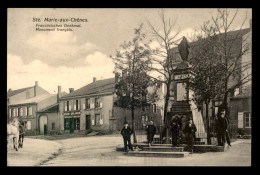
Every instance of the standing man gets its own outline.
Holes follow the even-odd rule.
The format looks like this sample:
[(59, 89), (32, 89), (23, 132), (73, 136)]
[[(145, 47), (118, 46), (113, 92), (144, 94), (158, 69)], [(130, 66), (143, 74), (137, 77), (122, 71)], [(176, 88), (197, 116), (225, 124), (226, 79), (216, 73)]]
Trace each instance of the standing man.
[(217, 126), (220, 128), (217, 128), (217, 133), (219, 137), (218, 138), (218, 145), (225, 146), (225, 141), (227, 141), (229, 147), (231, 147), (230, 139), (228, 130), (229, 120), (228, 116), (227, 115), (225, 110), (223, 109), (220, 113), (220, 117), (218, 119)]
[(184, 132), (186, 136), (185, 136), (186, 138), (188, 149), (192, 155), (193, 152), (193, 147), (194, 143), (195, 133), (197, 130), (197, 129), (194, 123), (193, 122), (192, 118), (190, 118), (187, 124), (186, 124), (183, 132)]
[(177, 145), (178, 143), (180, 132), (182, 129), (182, 122), (178, 115), (178, 113), (175, 118), (172, 120), (171, 125), (172, 142), (172, 144), (173, 147), (179, 146)]
[(225, 118), (224, 119), (225, 115), (225, 110), (223, 109), (221, 109), (218, 114), (218, 117), (216, 122), (216, 126), (217, 136), (218, 146), (224, 146), (225, 144), (225, 135), (227, 131), (227, 122)]
[(131, 136), (133, 132), (131, 128), (128, 126), (128, 122), (126, 120), (124, 123), (124, 126), (121, 131), (121, 135), (123, 136), (124, 142), (124, 151), (127, 152), (127, 144), (129, 148), (129, 150), (133, 151), (132, 145), (131, 142)]
[(152, 120), (151, 120), (149, 125), (148, 125), (146, 130), (147, 132), (147, 138), (149, 147), (151, 147), (152, 141), (153, 143), (154, 135), (156, 132), (156, 127), (154, 125)]

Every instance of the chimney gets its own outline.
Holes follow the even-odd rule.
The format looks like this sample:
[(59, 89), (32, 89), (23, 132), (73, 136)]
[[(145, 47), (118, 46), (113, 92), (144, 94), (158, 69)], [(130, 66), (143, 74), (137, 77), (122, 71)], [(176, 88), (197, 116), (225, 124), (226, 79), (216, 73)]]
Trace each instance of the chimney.
[(57, 102), (59, 102), (59, 98), (61, 97), (61, 86), (58, 86), (58, 91), (57, 98)]
[(93, 82), (96, 82), (96, 77), (93, 77)]
[(69, 93), (72, 93), (74, 90), (74, 88), (69, 88)]
[(38, 82), (39, 81), (35, 81), (34, 92), (34, 96), (38, 95), (37, 94)]

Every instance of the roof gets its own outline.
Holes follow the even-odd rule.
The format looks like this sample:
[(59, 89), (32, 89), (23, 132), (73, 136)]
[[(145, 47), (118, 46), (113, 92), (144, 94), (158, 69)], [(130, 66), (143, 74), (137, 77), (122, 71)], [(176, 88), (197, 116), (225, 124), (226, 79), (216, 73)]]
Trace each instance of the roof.
[(59, 103), (56, 103), (43, 109), (36, 112), (44, 113), (48, 113), (57, 112), (59, 111)]
[[(239, 50), (241, 48), (242, 44), (242, 40), (239, 40), (238, 38), (243, 38), (241, 37), (248, 33), (249, 33), (251, 29), (250, 28), (246, 28), (244, 29), (238, 30), (227, 32), (227, 38), (229, 41), (234, 39), (237, 38), (237, 39), (237, 41), (232, 44), (231, 53), (239, 53), (238, 49)], [(175, 47), (171, 49), (171, 51), (173, 55), (174, 62), (180, 62), (182, 61), (181, 57), (179, 53), (178, 47)], [(197, 41), (195, 41), (193, 42), (188, 43), (192, 46), (196, 45)], [(213, 37), (221, 37), (221, 34), (216, 34), (218, 35), (212, 36)], [(191, 58), (191, 53), (190, 51), (189, 58)], [(209, 38), (204, 38), (207, 39)]]
[(232, 98), (233, 99), (248, 98), (252, 97), (251, 96), (252, 88), (252, 86), (248, 86), (245, 90), (242, 90), (244, 91), (240, 94)]
[(17, 102), (19, 103), (13, 103), (9, 105), (12, 105), (25, 104), (34, 103), (38, 103), (51, 97), (56, 96), (58, 95), (56, 94), (44, 94), (42, 95), (41, 95), (27, 99), (26, 99), (22, 101)]
[(113, 93), (115, 89), (115, 78), (109, 78), (111, 79), (98, 80), (95, 82), (93, 82), (83, 87), (68, 94), (60, 98), (63, 99), (71, 97), (86, 95), (91, 95), (105, 93)]
[(7, 93), (7, 97), (10, 97), (25, 91), (34, 87), (33, 85), (32, 87), (28, 87), (20, 89), (9, 91)]

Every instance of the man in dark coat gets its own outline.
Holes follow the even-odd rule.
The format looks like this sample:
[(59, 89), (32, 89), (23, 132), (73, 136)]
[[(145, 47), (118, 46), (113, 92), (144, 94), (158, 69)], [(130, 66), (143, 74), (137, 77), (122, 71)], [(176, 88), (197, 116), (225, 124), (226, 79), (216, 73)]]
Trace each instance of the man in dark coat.
[(129, 148), (129, 150), (133, 151), (132, 145), (131, 142), (131, 136), (133, 132), (131, 128), (129, 127), (127, 122), (124, 122), (124, 126), (121, 131), (121, 135), (123, 136), (124, 142), (124, 151), (127, 152), (127, 144)]
[(192, 118), (190, 118), (188, 122), (185, 126), (185, 127), (183, 131), (185, 134), (187, 144), (188, 150), (189, 151), (192, 153), (193, 153), (193, 147), (194, 143), (195, 133), (197, 130), (197, 129), (194, 123), (193, 122)]
[(229, 118), (226, 114), (225, 119), (225, 121), (227, 125), (227, 128), (225, 132), (225, 137), (229, 147), (231, 147), (230, 138), (228, 130), (229, 120)]
[(216, 121), (216, 130), (217, 136), (218, 146), (224, 146), (225, 142), (225, 136), (227, 129), (227, 122), (224, 116), (225, 116), (225, 112), (226, 111), (223, 110), (219, 111), (218, 117)]
[(176, 115), (176, 116), (172, 121), (170, 125), (171, 125), (172, 142), (172, 146), (175, 147), (177, 146), (180, 133), (180, 132), (182, 129), (182, 122), (178, 115)]
[(147, 130), (146, 128), (147, 134), (147, 139), (149, 147), (150, 147), (152, 143), (154, 138), (154, 134), (156, 133), (156, 127), (154, 125), (152, 120), (151, 120), (149, 125), (147, 125)]

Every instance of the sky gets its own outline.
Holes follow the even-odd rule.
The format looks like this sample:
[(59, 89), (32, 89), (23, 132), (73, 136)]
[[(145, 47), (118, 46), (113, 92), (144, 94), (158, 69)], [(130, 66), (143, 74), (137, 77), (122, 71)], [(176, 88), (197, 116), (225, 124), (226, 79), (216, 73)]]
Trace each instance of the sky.
[[(62, 90), (68, 93), (70, 88), (78, 89), (92, 82), (94, 76), (99, 80), (113, 77), (114, 64), (110, 58), (110, 55), (115, 55), (116, 51), (123, 42), (132, 40), (134, 36), (134, 29), (144, 22), (144, 31), (149, 35), (150, 29), (147, 24), (148, 20), (158, 31), (162, 31), (162, 24), (158, 14), (162, 9), (157, 8), (133, 9), (127, 8), (119, 9), (87, 9), (75, 9), (71, 8), (67, 9), (47, 8), (43, 9), (39, 8), (8, 8), (7, 33), (7, 89), (11, 88), (13, 90), (33, 86), (37, 80), (40, 86), (52, 94), (57, 93), (58, 86), (62, 86)], [(195, 8), (189, 9), (182, 8), (180, 9), (170, 8), (164, 10), (166, 19), (170, 18), (173, 22), (176, 18), (176, 23), (173, 32), (181, 31), (178, 36), (180, 38), (184, 36), (190, 37), (206, 21), (216, 14), (217, 9), (206, 8), (204, 9)], [(72, 31), (36, 31), (36, 25), (44, 25), (48, 24), (57, 25), (69, 24), (80, 25), (80, 27), (71, 27)], [(244, 28), (249, 27), (249, 19), (252, 18), (252, 9), (239, 9), (238, 14), (233, 23), (233, 28), (239, 27), (243, 19), (247, 16), (248, 20), (244, 23)], [(45, 18), (68, 19), (87, 19), (87, 22), (50, 22), (44, 21)], [(237, 9), (229, 9), (232, 14)], [(46, 28), (54, 28), (52, 27), (41, 27), (41, 29)], [(36, 18), (42, 20), (36, 22)], [(152, 41), (156, 46), (156, 41)]]

